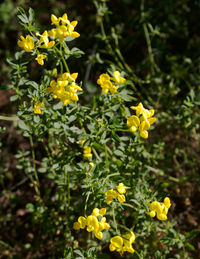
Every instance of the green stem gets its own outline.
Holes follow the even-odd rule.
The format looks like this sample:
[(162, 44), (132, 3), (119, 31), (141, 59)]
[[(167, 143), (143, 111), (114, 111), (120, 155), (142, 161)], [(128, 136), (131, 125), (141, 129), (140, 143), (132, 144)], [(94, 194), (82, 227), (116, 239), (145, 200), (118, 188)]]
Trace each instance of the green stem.
[(108, 156), (107, 146), (105, 143), (104, 146), (105, 153), (106, 167), (107, 171), (109, 169), (109, 165)]
[(31, 149), (33, 163), (34, 175), (36, 181), (36, 185), (34, 182), (34, 186), (36, 193), (37, 194), (39, 199), (41, 199), (40, 195), (40, 191), (38, 187), (39, 185), (39, 178), (37, 172), (35, 161), (35, 153), (34, 149), (32, 136), (29, 137), (29, 138)]
[(67, 188), (68, 202), (68, 206), (70, 206), (70, 198), (71, 200), (70, 191), (70, 175), (68, 171), (67, 173)]
[(114, 52), (112, 47), (111, 46), (109, 42), (106, 34), (105, 31), (102, 19), (101, 18), (100, 25), (101, 33), (103, 37), (103, 39), (105, 42), (108, 50), (115, 60), (115, 61), (121, 70), (122, 68), (123, 70), (123, 66), (118, 58)]
[(115, 216), (115, 212), (113, 204), (112, 203), (112, 208), (113, 220), (116, 231), (117, 235), (120, 235), (119, 230), (118, 230)]
[(0, 120), (11, 121), (17, 121), (20, 119), (16, 116), (0, 116)]
[(154, 68), (155, 64), (154, 58), (152, 50), (150, 37), (149, 34), (147, 27), (146, 22), (144, 22), (144, 15), (145, 17), (144, 8), (144, 0), (142, 0), (141, 3), (141, 16), (143, 24), (143, 28), (144, 32), (147, 45), (148, 52), (150, 65), (152, 75), (153, 74), (155, 74), (155, 72)]
[(134, 252), (138, 257), (138, 258), (142, 259), (142, 258), (136, 250)]
[(63, 62), (65, 68), (68, 73), (70, 73), (69, 68), (62, 54), (62, 50), (61, 52), (57, 47), (54, 46), (54, 48), (56, 51), (60, 56)]
[(52, 172), (54, 175), (55, 177), (56, 175), (56, 173), (54, 169), (53, 168), (53, 160), (48, 147), (45, 143), (43, 139), (41, 140), (46, 151), (50, 162), (51, 164), (51, 168)]

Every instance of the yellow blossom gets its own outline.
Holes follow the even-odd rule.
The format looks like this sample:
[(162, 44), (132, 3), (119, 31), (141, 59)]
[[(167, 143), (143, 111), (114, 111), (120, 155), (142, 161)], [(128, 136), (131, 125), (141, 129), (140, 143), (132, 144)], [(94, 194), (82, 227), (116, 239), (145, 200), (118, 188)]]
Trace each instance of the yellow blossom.
[(56, 25), (56, 28), (54, 28), (50, 31), (49, 31), (48, 35), (54, 37), (52, 38), (57, 38), (62, 42), (64, 42), (65, 38), (68, 37), (76, 38), (80, 36), (80, 34), (74, 30), (78, 22), (76, 21), (74, 21), (70, 22), (66, 13), (61, 17), (57, 18), (56, 16), (52, 14), (51, 17), (52, 24)]
[(53, 47), (55, 45), (55, 41), (51, 41), (49, 42), (48, 36), (49, 36), (47, 31), (44, 31), (42, 35), (37, 32), (36, 35), (37, 36), (39, 36), (40, 37), (39, 44), (44, 43), (38, 47), (43, 48), (44, 48), (48, 49)]
[(123, 183), (118, 183), (120, 184), (116, 187), (118, 192), (121, 194), (123, 194), (127, 192), (125, 191), (131, 187), (129, 187), (125, 186)]
[(125, 253), (123, 252), (128, 252), (133, 254), (135, 250), (133, 249), (132, 244), (135, 240), (135, 235), (132, 231), (132, 229), (131, 228), (130, 233), (120, 236), (115, 236), (110, 239), (110, 245), (109, 247), (110, 251), (115, 251), (119, 252), (121, 256)]
[(131, 132), (136, 132), (138, 128), (139, 129), (140, 135), (143, 138), (148, 138), (148, 131), (150, 127), (150, 125), (154, 123), (157, 120), (155, 119), (157, 118), (153, 117), (154, 114), (154, 110), (149, 110), (144, 108), (142, 104), (140, 102), (138, 106), (131, 106), (130, 108), (136, 111), (136, 115), (134, 115), (130, 116), (127, 120), (127, 125), (128, 125)]
[(115, 71), (114, 73), (113, 71), (113, 79), (116, 83), (120, 84), (125, 82), (127, 80), (125, 78), (121, 77), (120, 76), (120, 72), (119, 71)]
[(90, 170), (94, 167), (94, 163), (92, 162), (90, 162), (89, 165)]
[(161, 220), (167, 220), (167, 216), (168, 210), (171, 206), (171, 203), (169, 198), (167, 197), (165, 198), (163, 203), (156, 201), (154, 201), (150, 204), (149, 208), (150, 212), (147, 212), (145, 213), (151, 217), (155, 217), (156, 215), (158, 219)]
[[(119, 71), (115, 71), (113, 74), (113, 77), (111, 77), (106, 73), (101, 74), (98, 79), (97, 81), (97, 85), (98, 83), (102, 89), (102, 92), (106, 94), (110, 91), (111, 94), (116, 94), (118, 89), (118, 85), (126, 81), (126, 79), (121, 77), (120, 78), (120, 73)], [(112, 80), (113, 82), (110, 81)]]
[(17, 40), (19, 41), (17, 43), (19, 47), (24, 48), (24, 49), (26, 52), (30, 52), (33, 48), (34, 50), (34, 42), (33, 38), (29, 35), (27, 35), (25, 39), (23, 36), (20, 36), (21, 40)]
[(43, 54), (38, 54), (36, 58), (34, 59), (37, 60), (38, 64), (43, 65), (44, 65), (44, 60), (47, 56)]
[[(95, 237), (99, 239), (100, 241), (103, 237), (103, 235), (102, 231), (110, 228), (110, 225), (106, 222), (106, 218), (102, 216), (105, 215), (106, 211), (105, 207), (101, 209), (95, 208), (93, 211), (92, 215), (87, 216), (89, 217), (84, 217), (82, 216), (78, 218), (78, 222), (74, 222), (73, 227), (76, 230), (82, 229), (86, 228), (88, 232), (94, 232)], [(98, 217), (101, 217), (101, 219), (99, 222)]]
[(91, 148), (92, 147), (86, 146), (84, 148), (84, 157), (87, 158), (91, 158), (92, 157)]
[(129, 117), (127, 121), (127, 125), (130, 127), (130, 131), (133, 132), (137, 131), (138, 128), (140, 124), (140, 121), (138, 117), (134, 115), (133, 115)]
[(50, 88), (49, 86), (46, 90), (46, 92), (51, 93), (53, 94), (53, 98), (59, 98), (64, 105), (65, 105), (68, 103), (73, 103), (78, 101), (79, 99), (77, 93), (78, 91), (82, 91), (83, 89), (75, 83), (75, 81), (78, 75), (78, 73), (74, 73), (72, 74), (68, 73), (64, 73), (57, 79), (57, 83), (54, 79), (50, 83)]
[(106, 197), (106, 202), (108, 205), (111, 204), (112, 200), (117, 198), (120, 203), (126, 202), (125, 201), (126, 199), (124, 194), (127, 192), (125, 191), (131, 187), (128, 187), (123, 184), (124, 183), (119, 183), (118, 187), (117, 185), (116, 187), (117, 191), (113, 190), (113, 189), (106, 191), (105, 195)]
[(125, 196), (122, 194), (118, 194), (117, 198), (120, 203), (126, 202), (125, 201)]
[(41, 106), (42, 108), (44, 104), (42, 101), (41, 103), (35, 104), (34, 107), (34, 113), (37, 114), (41, 114)]
[(109, 205), (112, 201), (113, 199), (117, 198), (118, 194), (115, 190), (111, 189), (111, 190), (106, 191), (105, 195), (106, 197), (106, 203)]

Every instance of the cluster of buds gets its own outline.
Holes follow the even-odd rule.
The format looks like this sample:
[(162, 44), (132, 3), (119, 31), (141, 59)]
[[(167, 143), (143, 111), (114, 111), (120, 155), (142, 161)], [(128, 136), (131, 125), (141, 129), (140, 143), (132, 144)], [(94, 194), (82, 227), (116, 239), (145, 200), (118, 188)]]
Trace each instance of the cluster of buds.
[(91, 147), (89, 146), (84, 146), (84, 149), (83, 154), (84, 158), (92, 158)]
[(140, 102), (138, 106), (131, 106), (130, 108), (134, 110), (136, 110), (136, 115), (133, 115), (129, 117), (127, 121), (127, 125), (129, 126), (131, 132), (136, 132), (138, 128), (139, 129), (140, 135), (143, 138), (148, 138), (148, 131), (150, 127), (150, 125), (154, 123), (157, 120), (155, 119), (157, 118), (153, 117), (154, 113), (154, 110), (149, 110), (144, 108), (142, 104)]
[(110, 228), (110, 226), (106, 221), (106, 217), (103, 216), (106, 214), (106, 209), (104, 208), (100, 208), (102, 209), (94, 208), (92, 214), (87, 217), (80, 216), (78, 219), (78, 221), (74, 223), (73, 228), (76, 230), (87, 228), (85, 229), (89, 232), (94, 232), (95, 237), (100, 240), (103, 238), (103, 234), (102, 231)]
[(102, 92), (106, 94), (110, 91), (112, 95), (113, 94), (117, 93), (117, 91), (119, 84), (123, 83), (127, 80), (125, 78), (121, 77), (120, 78), (120, 73), (119, 71), (115, 71), (114, 73), (113, 71), (113, 77), (110, 77), (107, 73), (101, 74), (97, 82), (101, 87), (102, 88)]
[(50, 83), (50, 87), (47, 88), (46, 91), (53, 94), (53, 98), (57, 99), (58, 97), (64, 105), (68, 103), (73, 103), (78, 101), (79, 99), (77, 93), (77, 91), (82, 91), (82, 88), (78, 86), (75, 82), (76, 79), (78, 75), (78, 73), (74, 73), (70, 75), (69, 73), (64, 73), (57, 79), (57, 83), (54, 79)]
[(44, 103), (42, 102), (40, 103), (38, 103), (34, 105), (34, 113), (37, 114), (41, 114), (42, 112), (41, 111), (41, 107), (45, 106), (44, 105)]
[(74, 29), (76, 26), (78, 22), (76, 21), (74, 21), (70, 22), (66, 13), (61, 17), (58, 17), (58, 18), (54, 15), (52, 13), (51, 18), (52, 24), (56, 26), (56, 28), (54, 28), (50, 31), (49, 32), (49, 36), (51, 36), (56, 39), (58, 38), (61, 42), (64, 42), (65, 38), (68, 37), (76, 38), (80, 36), (80, 35), (78, 32), (74, 31)]
[(133, 249), (132, 244), (135, 240), (135, 235), (132, 230), (133, 229), (130, 229), (130, 233), (124, 234), (126, 235), (119, 236), (115, 236), (110, 239), (110, 245), (109, 247), (110, 251), (115, 251), (119, 252), (121, 256), (125, 253), (123, 252), (128, 252), (133, 254), (135, 250)]
[(150, 212), (147, 212), (145, 213), (152, 217), (158, 216), (157, 217), (157, 219), (162, 220), (167, 220), (167, 216), (168, 210), (171, 206), (171, 203), (169, 198), (167, 197), (165, 198), (163, 203), (157, 201), (153, 201), (150, 205), (149, 208)]
[(111, 204), (112, 200), (117, 198), (120, 203), (121, 203), (125, 202), (126, 198), (125, 200), (125, 195), (123, 195), (127, 192), (125, 191), (131, 187), (128, 187), (123, 184), (124, 183), (119, 183), (119, 184), (120, 185), (116, 186), (116, 190), (111, 189), (111, 190), (106, 191), (105, 195), (106, 197), (106, 202), (108, 205)]
[(79, 141), (78, 144), (80, 144), (83, 148), (83, 156), (85, 158), (92, 158), (92, 156), (91, 147), (89, 146), (84, 146), (84, 148), (83, 146), (86, 141), (86, 139), (83, 139)]

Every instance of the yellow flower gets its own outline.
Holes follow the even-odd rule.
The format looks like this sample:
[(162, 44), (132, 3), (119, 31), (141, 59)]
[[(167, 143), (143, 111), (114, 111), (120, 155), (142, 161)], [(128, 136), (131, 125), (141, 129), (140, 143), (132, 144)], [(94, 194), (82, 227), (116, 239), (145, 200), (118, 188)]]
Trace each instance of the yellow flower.
[(44, 60), (47, 56), (43, 54), (38, 54), (36, 58), (34, 59), (37, 60), (38, 64), (43, 65), (44, 65)]
[(118, 194), (117, 198), (120, 203), (126, 202), (125, 201), (125, 196), (122, 194)]
[(29, 35), (27, 35), (25, 39), (23, 36), (20, 36), (21, 40), (17, 40), (19, 41), (17, 43), (19, 47), (24, 48), (24, 49), (26, 52), (30, 52), (33, 48), (34, 50), (34, 42), (33, 38)]
[(171, 203), (169, 198), (167, 197), (165, 198), (163, 203), (156, 201), (154, 201), (150, 204), (149, 208), (150, 212), (147, 212), (145, 213), (151, 217), (155, 217), (156, 215), (158, 219), (161, 220), (167, 220), (167, 216), (168, 210), (171, 206)]
[(94, 163), (92, 162), (90, 162), (89, 165), (90, 170), (94, 167)]
[(37, 36), (39, 36), (40, 37), (39, 44), (44, 43), (44, 44), (39, 46), (40, 48), (44, 48), (48, 49), (51, 48), (55, 45), (55, 41), (51, 41), (49, 42), (48, 36), (49, 36), (47, 31), (44, 31), (42, 35), (37, 32), (36, 35)]
[(123, 249), (124, 253), (126, 251), (130, 253), (134, 253), (135, 250), (133, 249), (132, 244), (135, 240), (135, 235), (132, 231), (132, 230), (131, 228), (130, 233), (127, 234), (122, 236), (123, 237), (124, 245)]
[(120, 76), (120, 72), (119, 71), (115, 71), (114, 73), (113, 71), (113, 79), (116, 83), (120, 84), (125, 82), (127, 80), (125, 78), (121, 77)]
[[(118, 84), (122, 83), (127, 79), (120, 77), (120, 73), (119, 71), (115, 71), (113, 74), (114, 77), (111, 77), (106, 73), (100, 75), (97, 81), (97, 85), (98, 84), (101, 86), (102, 90), (102, 92), (106, 94), (107, 94), (110, 90), (111, 94), (116, 94), (118, 89)], [(112, 79), (115, 82), (111, 82)]]
[(133, 115), (128, 118), (127, 123), (131, 132), (134, 132), (138, 130), (136, 129), (139, 129), (140, 135), (143, 138), (148, 138), (148, 131), (150, 127), (150, 125), (154, 123), (157, 120), (155, 119), (157, 118), (153, 117), (154, 113), (154, 110), (149, 110), (144, 108), (142, 104), (140, 102), (138, 106), (131, 106), (130, 108), (136, 111), (136, 115)]
[(118, 192), (121, 194), (123, 194), (127, 192), (125, 191), (131, 187), (129, 187), (125, 186), (123, 183), (118, 183), (120, 184), (116, 187)]
[(82, 147), (86, 141), (86, 139), (83, 139), (79, 141), (78, 144), (80, 144)]
[(115, 190), (111, 189), (111, 190), (106, 191), (105, 195), (106, 197), (106, 203), (109, 205), (112, 201), (113, 199), (117, 198), (118, 194)]
[(115, 251), (115, 250), (120, 253), (121, 257), (124, 253), (125, 252), (134, 253), (135, 250), (133, 249), (132, 244), (135, 240), (135, 235), (132, 231), (132, 229), (131, 228), (130, 233), (120, 236), (115, 236), (110, 239), (110, 245), (109, 247), (110, 251)]
[(37, 114), (41, 114), (41, 109), (40, 108), (45, 105), (44, 104), (42, 101), (41, 103), (35, 104), (34, 107), (34, 113)]
[(110, 244), (109, 248), (111, 252), (116, 250), (116, 251), (120, 253), (121, 257), (122, 256), (124, 252), (123, 251), (123, 240), (121, 236), (115, 236), (111, 238), (110, 241), (111, 244)]
[(144, 110), (144, 108), (142, 104), (143, 103), (139, 103), (139, 105), (137, 106), (131, 106), (130, 108), (134, 110), (136, 110), (136, 116), (138, 116), (142, 114)]
[(126, 200), (124, 194), (127, 192), (125, 191), (131, 187), (128, 187), (123, 184), (124, 183), (119, 183), (118, 187), (117, 185), (116, 187), (117, 191), (113, 190), (113, 189), (106, 191), (105, 195), (106, 197), (106, 203), (109, 205), (112, 201), (112, 200), (117, 198), (120, 203), (126, 202), (124, 201)]
[(59, 25), (60, 19), (58, 18), (53, 14), (51, 14), (51, 18), (52, 24), (53, 24), (57, 26)]
[(100, 209), (97, 208), (93, 209), (93, 213), (92, 214), (97, 217), (102, 216), (104, 216), (106, 213), (106, 208), (103, 208), (99, 210)]
[(84, 148), (84, 157), (87, 158), (91, 158), (92, 157), (91, 148), (92, 147), (86, 146)]
[(97, 83), (101, 85), (102, 84), (103, 84), (108, 81), (110, 81), (110, 76), (108, 74), (104, 73), (103, 75), (102, 73), (97, 81)]
[(134, 115), (133, 115), (129, 117), (127, 121), (127, 125), (130, 127), (130, 131), (133, 132), (137, 131), (138, 128), (140, 124), (140, 121), (138, 117)]
[(78, 73), (68, 74), (70, 73), (63, 73), (57, 80), (57, 82), (54, 80), (50, 82), (50, 88), (49, 86), (46, 90), (46, 92), (51, 93), (53, 94), (53, 98), (59, 98), (64, 105), (68, 103), (73, 103), (78, 101), (79, 99), (77, 93), (77, 91), (82, 91), (83, 89), (75, 83), (75, 81), (78, 75)]
[[(93, 208), (93, 213), (87, 217), (80, 216), (78, 219), (78, 222), (74, 222), (73, 227), (75, 230), (84, 229), (86, 226), (87, 231), (90, 232), (94, 232), (95, 237), (101, 240), (103, 238), (103, 234), (102, 231), (110, 228), (110, 225), (106, 222), (106, 218), (102, 216), (106, 214), (106, 209), (104, 208), (100, 209), (96, 208), (94, 210)], [(101, 217), (101, 220), (99, 221), (98, 222), (98, 217)]]
[(56, 16), (52, 14), (51, 17), (52, 24), (56, 25), (56, 28), (53, 28), (51, 31), (50, 30), (48, 35), (53, 37), (54, 38), (58, 38), (63, 43), (66, 37), (71, 37), (76, 38), (80, 36), (80, 34), (74, 30), (78, 22), (76, 21), (74, 21), (70, 22), (66, 13), (61, 17), (57, 18)]

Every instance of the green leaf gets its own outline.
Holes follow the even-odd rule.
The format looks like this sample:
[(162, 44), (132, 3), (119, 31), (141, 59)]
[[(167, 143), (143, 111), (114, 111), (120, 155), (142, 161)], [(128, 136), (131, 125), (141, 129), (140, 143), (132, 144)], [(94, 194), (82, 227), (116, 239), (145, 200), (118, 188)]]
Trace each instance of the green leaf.
[(191, 239), (197, 236), (200, 232), (199, 230), (195, 229), (191, 231), (187, 233), (186, 232), (185, 238), (187, 239)]
[(122, 151), (118, 150), (115, 150), (114, 153), (116, 156), (123, 157), (123, 155), (124, 155)]
[(195, 247), (191, 244), (188, 242), (187, 241), (185, 245), (192, 251), (195, 251)]
[(24, 14), (20, 15), (17, 16), (22, 23), (28, 24), (29, 22), (29, 21), (28, 17)]
[(34, 19), (35, 14), (33, 9), (31, 8), (30, 7), (28, 12), (29, 14), (29, 20), (31, 23)]
[(28, 126), (23, 122), (25, 121), (20, 120), (18, 123), (19, 128), (23, 130), (28, 131), (30, 130)]
[(18, 95), (16, 94), (17, 95), (12, 95), (10, 98), (11, 103), (12, 102), (17, 100), (18, 99)]
[(28, 203), (27, 205), (26, 203), (26, 207), (30, 212), (34, 212), (34, 205), (32, 203)]
[(112, 130), (112, 135), (115, 140), (119, 142), (120, 142), (120, 139), (118, 135), (113, 131)]

